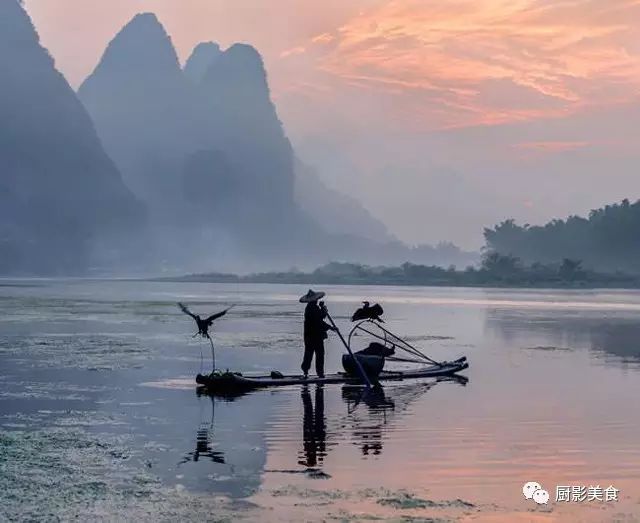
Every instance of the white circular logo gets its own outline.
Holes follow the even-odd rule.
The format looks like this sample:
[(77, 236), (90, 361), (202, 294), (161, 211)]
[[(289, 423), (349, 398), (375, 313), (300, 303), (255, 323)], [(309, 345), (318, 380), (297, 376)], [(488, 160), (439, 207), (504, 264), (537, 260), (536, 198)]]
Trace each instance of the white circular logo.
[(523, 494), (526, 499), (532, 499), (535, 492), (539, 490), (542, 490), (542, 486), (539, 483), (535, 482), (529, 482), (525, 483), (522, 489)]
[(547, 504), (549, 500), (550, 499), (549, 494), (547, 491), (542, 489), (539, 489), (534, 492), (532, 497), (535, 502), (540, 505), (543, 504)]

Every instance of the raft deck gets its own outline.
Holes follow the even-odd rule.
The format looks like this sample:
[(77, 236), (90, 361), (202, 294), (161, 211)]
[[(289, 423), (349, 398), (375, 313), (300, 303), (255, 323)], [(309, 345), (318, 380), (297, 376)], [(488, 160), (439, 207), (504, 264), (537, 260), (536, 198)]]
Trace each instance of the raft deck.
[[(316, 376), (305, 377), (301, 375), (287, 375), (277, 378), (267, 375), (246, 376), (232, 373), (208, 375), (197, 374), (196, 379), (197, 383), (211, 392), (228, 392), (304, 384), (334, 384), (338, 383), (358, 385), (363, 383), (360, 378), (351, 376), (345, 373), (328, 374), (321, 378)], [(465, 357), (457, 360), (406, 371), (382, 371), (378, 377), (377, 381), (400, 381), (408, 379), (431, 378), (453, 375), (469, 367)]]

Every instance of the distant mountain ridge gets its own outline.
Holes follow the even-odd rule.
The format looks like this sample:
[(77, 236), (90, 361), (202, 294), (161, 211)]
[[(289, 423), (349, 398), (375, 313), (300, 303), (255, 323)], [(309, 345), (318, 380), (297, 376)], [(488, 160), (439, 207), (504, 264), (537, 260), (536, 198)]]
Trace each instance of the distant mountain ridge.
[[(323, 244), (328, 250), (343, 244), (340, 238), (331, 239), (331, 234), (363, 236), (369, 238), (371, 229), (385, 230), (358, 203), (327, 190), (317, 178), (308, 183), (300, 183), (307, 171), (296, 169), (294, 152), (271, 99), (267, 76), (261, 56), (252, 46), (236, 43), (224, 51), (214, 42), (205, 42), (197, 45), (181, 70), (170, 38), (154, 14), (136, 15), (116, 36), (93, 72), (80, 87), (79, 95), (92, 115), (105, 146), (120, 167), (127, 181), (138, 196), (148, 203), (156, 220), (178, 231), (183, 250), (192, 250), (187, 244), (205, 241), (220, 250), (256, 251), (269, 258), (286, 258), (289, 251), (312, 259)], [(358, 217), (357, 223), (346, 224), (342, 231), (336, 230), (336, 205)], [(321, 192), (328, 212), (324, 214), (309, 206), (311, 193)], [(386, 231), (377, 241), (392, 239)], [(222, 245), (215, 239), (225, 238)]]
[(293, 191), (294, 178), (293, 163), (293, 150), (280, 121), (270, 95), (265, 68), (260, 54), (251, 46), (244, 44), (234, 44), (220, 55), (209, 67), (200, 85), (201, 93), (213, 117), (211, 121), (215, 144), (224, 151), (238, 168), (240, 175), (247, 178), (246, 190), (253, 190), (259, 199), (264, 199), (265, 191), (269, 194), (268, 203), (269, 207), (294, 206)]
[(177, 55), (169, 36), (153, 14), (146, 13), (135, 16), (111, 41), (94, 71), (79, 88), (78, 95), (91, 115), (106, 149), (122, 171), (125, 180), (137, 196), (146, 202), (156, 220), (173, 222), (181, 207), (182, 181), (180, 177), (185, 156), (205, 143), (201, 141), (203, 132), (188, 81), (183, 75)]
[(29, 17), (18, 0), (1, 0), (0, 5), (0, 68), (2, 72), (0, 93), (0, 273), (37, 273), (48, 274), (82, 272), (97, 261), (96, 252), (101, 251), (103, 256), (125, 257), (123, 237), (129, 237), (144, 221), (144, 208), (124, 184), (116, 167), (103, 149), (87, 111), (43, 47)]
[(326, 188), (312, 170), (299, 164), (271, 97), (263, 59), (251, 45), (235, 44), (223, 51), (213, 42), (199, 44), (182, 69), (170, 37), (153, 13), (137, 14), (109, 44), (96, 68), (75, 93), (57, 70), (18, 0), (0, 0), (0, 67), (4, 68), (0, 91), (0, 274), (112, 274), (132, 271), (149, 274), (167, 271), (234, 270), (267, 270), (293, 266), (310, 267), (335, 259), (379, 264), (400, 262), (465, 263), (475, 256), (449, 245), (409, 247), (398, 241), (354, 199)]

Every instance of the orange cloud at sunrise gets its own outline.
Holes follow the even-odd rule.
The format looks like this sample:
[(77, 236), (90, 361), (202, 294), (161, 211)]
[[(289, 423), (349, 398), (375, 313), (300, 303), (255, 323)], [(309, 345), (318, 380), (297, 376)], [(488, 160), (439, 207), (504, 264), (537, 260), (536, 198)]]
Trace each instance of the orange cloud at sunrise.
[(640, 95), (640, 47), (638, 43), (640, 2), (627, 0), (578, 0), (556, 1), (516, 0), (462, 0), (440, 1), (406, 0), (387, 2), (373, 9), (364, 11), (333, 31), (312, 38), (319, 68), (345, 82), (375, 89), (391, 95), (406, 92), (419, 102), (412, 110), (429, 127), (450, 127), (511, 122), (552, 116), (560, 117), (595, 105), (624, 103)]
[[(202, 0), (122, 0), (86, 2), (77, 0), (27, 0), (27, 5), (47, 45), (75, 86), (88, 74), (108, 40), (128, 18), (145, 9), (156, 12), (169, 31), (183, 60), (198, 41), (213, 40), (227, 46), (236, 41), (252, 42), (264, 55), (276, 97), (283, 97), (283, 113), (288, 113), (287, 95), (299, 91), (306, 97), (313, 97), (306, 87), (313, 84), (322, 92), (330, 91), (335, 98), (318, 102), (328, 104), (345, 95), (344, 90), (384, 96), (388, 123), (423, 130), (503, 123), (569, 115), (593, 106), (623, 103), (640, 96), (640, 1), (631, 0), (334, 0), (322, 2), (283, 0), (244, 0), (232, 3), (213, 3)], [(87, 41), (80, 49), (76, 44), (78, 37)]]

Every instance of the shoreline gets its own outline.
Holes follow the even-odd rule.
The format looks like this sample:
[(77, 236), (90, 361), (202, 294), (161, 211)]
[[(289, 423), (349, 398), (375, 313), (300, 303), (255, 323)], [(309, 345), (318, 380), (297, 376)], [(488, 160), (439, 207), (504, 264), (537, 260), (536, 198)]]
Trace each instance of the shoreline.
[(39, 283), (54, 282), (141, 282), (164, 283), (200, 283), (242, 285), (291, 285), (320, 286), (324, 285), (339, 286), (366, 286), (418, 288), (492, 289), (529, 290), (604, 291), (608, 290), (623, 291), (640, 291), (640, 282), (636, 285), (619, 285), (614, 282), (609, 283), (604, 282), (565, 284), (552, 285), (547, 282), (538, 284), (508, 283), (493, 282), (483, 283), (427, 282), (396, 282), (364, 280), (360, 281), (356, 280), (342, 281), (327, 279), (294, 279), (288, 280), (245, 277), (233, 275), (236, 279), (218, 278), (202, 275), (165, 276), (148, 277), (111, 275), (107, 276), (0, 276), (0, 287), (14, 287), (33, 286)]
[[(187, 275), (174, 277), (140, 278), (131, 278), (135, 281), (145, 281), (161, 283), (202, 283), (252, 285), (264, 284), (269, 285), (304, 285), (319, 286), (323, 285), (340, 286), (361, 286), (446, 288), (490, 289), (555, 290), (602, 290), (635, 291), (640, 290), (640, 282), (636, 285), (619, 285), (614, 282), (598, 282), (593, 284), (583, 283), (553, 285), (546, 282), (538, 284), (508, 283), (493, 282), (481, 283), (429, 282), (397, 282), (366, 280), (353, 280), (343, 281), (328, 279), (293, 279), (289, 280), (253, 278), (249, 277), (238, 277), (234, 280), (222, 278), (212, 278), (205, 275)], [(121, 280), (130, 280), (126, 278), (113, 278)]]

